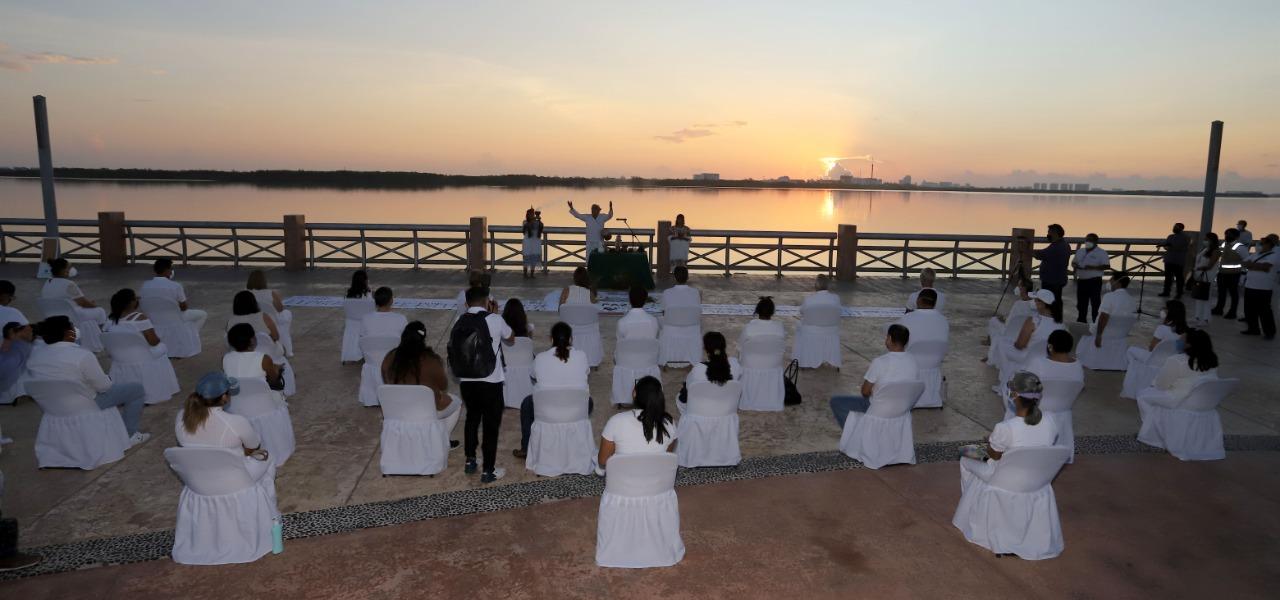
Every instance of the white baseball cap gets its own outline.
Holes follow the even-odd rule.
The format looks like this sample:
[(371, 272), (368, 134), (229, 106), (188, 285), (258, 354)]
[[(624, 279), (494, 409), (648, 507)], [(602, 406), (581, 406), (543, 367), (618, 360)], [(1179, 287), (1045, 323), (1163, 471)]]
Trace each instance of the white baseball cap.
[(1039, 300), (1047, 304), (1052, 304), (1055, 302), (1056, 298), (1052, 291), (1042, 288), (1032, 294), (1032, 298)]

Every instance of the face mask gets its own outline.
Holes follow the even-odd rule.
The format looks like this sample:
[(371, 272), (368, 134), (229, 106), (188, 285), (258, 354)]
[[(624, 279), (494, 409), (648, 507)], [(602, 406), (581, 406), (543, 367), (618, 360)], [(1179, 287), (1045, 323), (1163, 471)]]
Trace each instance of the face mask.
[(1163, 309), (1162, 309), (1160, 313), (1160, 318), (1162, 322), (1167, 320), (1168, 316), (1168, 311)]
[(1094, 242), (1090, 241), (1086, 241), (1084, 245), (1084, 246), (1087, 250), (1091, 250), (1095, 248), (1096, 248), (1096, 244)]
[(1179, 338), (1175, 343), (1175, 351), (1178, 353), (1183, 353), (1185, 350), (1185, 341)]
[(77, 342), (80, 338), (80, 331), (77, 327), (73, 327), (73, 340)]
[(168, 278), (171, 280), (175, 279), (176, 275), (176, 269), (171, 269)]
[(73, 278), (77, 276), (78, 275), (78, 271), (74, 266), (69, 269), (68, 275), (67, 278)]

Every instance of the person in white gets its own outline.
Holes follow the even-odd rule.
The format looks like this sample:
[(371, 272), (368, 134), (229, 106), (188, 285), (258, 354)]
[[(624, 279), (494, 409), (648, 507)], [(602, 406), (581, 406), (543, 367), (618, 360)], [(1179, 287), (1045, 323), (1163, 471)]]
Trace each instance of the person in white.
[(261, 379), (270, 387), (273, 400), (279, 405), (285, 399), (281, 392), (284, 386), (282, 366), (276, 365), (268, 355), (258, 349), (256, 333), (249, 324), (237, 324), (229, 330), (226, 337), (231, 350), (224, 355), (222, 363), (223, 371), (227, 376), (242, 380)]
[[(424, 323), (415, 320), (407, 325), (401, 335), (399, 345), (387, 353), (380, 368), (383, 381), (390, 385), (409, 385), (426, 387), (432, 391), (437, 420), (444, 422), (446, 432), (451, 432), (455, 428), (461, 414), (461, 401), (448, 394), (449, 383), (443, 360), (426, 342), (427, 332)], [(458, 440), (450, 440), (450, 449), (460, 446)]]
[(753, 338), (770, 336), (785, 339), (787, 333), (782, 323), (773, 319), (776, 310), (776, 306), (771, 297), (765, 296), (760, 298), (755, 308), (755, 317), (744, 326), (738, 342), (738, 348), (739, 354), (746, 342)]
[(728, 356), (726, 339), (722, 333), (715, 331), (710, 331), (703, 335), (703, 344), (706, 361), (694, 364), (684, 383), (677, 398), (678, 402), (677, 406), (683, 411), (688, 400), (688, 388), (697, 383), (713, 382), (719, 384), (723, 384), (731, 380), (741, 380), (741, 364), (737, 358)]
[(657, 318), (647, 312), (644, 307), (648, 299), (647, 291), (642, 286), (633, 286), (629, 293), (630, 310), (617, 322), (617, 339), (657, 339), (660, 326)]
[(70, 280), (71, 269), (70, 265), (66, 259), (58, 258), (49, 262), (52, 276), (44, 285), (41, 292), (41, 298), (64, 299), (71, 301), (74, 306), (77, 323), (92, 322), (100, 328), (106, 324), (107, 313), (84, 295), (76, 284)]
[(1217, 378), (1218, 357), (1214, 351), (1209, 334), (1205, 330), (1196, 329), (1188, 332), (1183, 353), (1175, 354), (1168, 358), (1154, 380), (1151, 387), (1139, 393), (1138, 399), (1141, 410), (1143, 402), (1169, 407), (1175, 407), (1188, 397), (1195, 386), (1205, 380)]
[(522, 277), (528, 279), (535, 278), (537, 267), (542, 263), (543, 249), (543, 236), (544, 226), (541, 219), (541, 212), (531, 207), (526, 212), (525, 219), (522, 225)]
[(673, 271), (673, 277), (676, 284), (662, 293), (662, 301), (664, 308), (674, 306), (701, 306), (701, 300), (700, 291), (696, 288), (688, 285), (689, 273), (687, 267), (677, 266)]
[[(1003, 347), (999, 365), (1001, 382), (1005, 381), (1018, 371), (1022, 370), (1028, 357), (1028, 348), (1043, 348), (1052, 332), (1058, 330), (1065, 329), (1062, 323), (1054, 319), (1052, 307), (1055, 300), (1054, 292), (1043, 288), (1032, 294), (1036, 304), (1036, 312), (1025, 321), (1016, 338)], [(998, 395), (1003, 395), (1004, 389), (999, 383), (992, 387)]]
[(906, 302), (905, 307), (908, 312), (915, 310), (919, 293), (925, 289), (934, 290), (937, 295), (937, 301), (934, 308), (939, 311), (944, 310), (946, 301), (945, 294), (935, 288), (936, 272), (931, 268), (924, 268), (920, 274), (920, 279), (921, 289), (911, 293)]
[(1213, 282), (1217, 280), (1222, 256), (1222, 252), (1217, 234), (1212, 232), (1205, 233), (1201, 249), (1197, 252), (1193, 269), (1188, 278), (1188, 283), (1194, 302), (1191, 318), (1188, 322), (1197, 327), (1205, 327), (1210, 323), (1212, 310), (1210, 288)]
[(1040, 379), (1033, 373), (1023, 371), (1015, 374), (1007, 385), (1008, 394), (1015, 409), (1015, 415), (996, 424), (990, 434), (984, 460), (967, 457), (961, 458), (961, 466), (985, 479), (989, 478), (1003, 454), (1017, 448), (1032, 447), (1044, 447), (1056, 445), (1059, 434), (1058, 427), (1051, 416), (1040, 411), (1039, 405), (1043, 389)]
[(585, 254), (589, 257), (592, 252), (604, 252), (603, 228), (606, 222), (614, 217), (613, 202), (609, 202), (609, 211), (606, 215), (601, 213), (601, 207), (596, 204), (591, 205), (590, 215), (583, 215), (574, 208), (573, 202), (569, 200), (568, 205), (572, 216), (584, 222), (586, 233), (586, 250)]
[(1242, 255), (1247, 254), (1251, 251), (1254, 245), (1254, 237), (1252, 232), (1247, 229), (1247, 221), (1243, 219), (1239, 220), (1236, 228), (1238, 232), (1238, 242), (1244, 245), (1244, 251)]
[(802, 316), (807, 308), (825, 305), (841, 306), (840, 296), (829, 291), (830, 283), (830, 278), (826, 275), (818, 275), (815, 280), (815, 291), (807, 295), (802, 302), (800, 310), (801, 310)]
[(156, 260), (152, 267), (155, 277), (143, 283), (139, 290), (139, 297), (144, 298), (167, 298), (176, 302), (185, 322), (189, 323), (192, 329), (198, 334), (208, 317), (207, 311), (190, 308), (183, 285), (174, 281), (174, 272), (172, 259), (162, 258)]
[[(477, 471), (476, 450), (480, 444), (479, 433), (483, 424), (484, 441), (481, 448), (483, 461), (480, 483), (490, 483), (505, 476), (505, 470), (496, 467), (496, 453), (502, 417), (505, 406), (503, 390), (505, 375), (501, 359), (501, 344), (514, 342), (514, 333), (499, 313), (497, 303), (491, 300), (488, 287), (475, 287), (467, 291), (468, 310), (455, 327), (464, 327), (473, 314), (482, 317), (492, 341), (492, 351), (496, 358), (493, 370), (484, 377), (459, 377), (460, 391), (466, 410), (464, 429), (465, 474), (472, 474)], [(450, 347), (451, 361), (454, 350)]]
[(887, 352), (872, 361), (863, 379), (860, 389), (860, 395), (851, 395), (835, 396), (831, 398), (830, 405), (834, 418), (842, 429), (850, 412), (866, 412), (874, 400), (875, 389), (887, 383), (919, 380), (919, 367), (914, 357), (905, 350), (912, 337), (910, 331), (902, 325), (894, 324), (889, 326), (884, 343)]
[(80, 384), (86, 397), (92, 398), (101, 409), (117, 407), (122, 408), (122, 418), (127, 432), (130, 436), (130, 447), (146, 442), (151, 434), (138, 431), (145, 400), (145, 390), (140, 383), (113, 383), (103, 370), (94, 354), (76, 344), (77, 332), (66, 316), (52, 316), (41, 322), (39, 332), (46, 345), (33, 351), (26, 365), (27, 372), (26, 377), (30, 380), (49, 380), (72, 381)]
[(145, 314), (138, 310), (139, 304), (138, 295), (132, 290), (127, 288), (117, 291), (111, 298), (111, 312), (103, 331), (126, 331), (139, 332), (151, 348), (151, 356), (158, 357), (167, 356), (167, 349), (156, 333), (152, 324)]
[(1157, 345), (1166, 340), (1182, 340), (1189, 329), (1186, 322), (1185, 313), (1185, 305), (1179, 300), (1169, 300), (1160, 314), (1161, 324), (1157, 326), (1146, 348), (1133, 346), (1129, 347), (1127, 353), (1130, 358), (1144, 363)]
[(1028, 361), (1026, 370), (1036, 375), (1042, 382), (1046, 380), (1061, 381), (1084, 382), (1084, 371), (1082, 365), (1073, 357), (1071, 352), (1075, 341), (1067, 330), (1056, 330), (1049, 335), (1044, 354)]
[(231, 396), (239, 393), (238, 382), (220, 372), (210, 372), (202, 377), (175, 420), (175, 433), (178, 444), (183, 447), (206, 448), (225, 448), (244, 452), (246, 466), (253, 480), (257, 481), (268, 471), (271, 464), (267, 451), (261, 447), (262, 443), (260, 436), (244, 416), (225, 412), (224, 408), (229, 402)]
[(272, 317), (262, 311), (258, 304), (256, 297), (251, 291), (243, 290), (236, 293), (233, 299), (232, 315), (228, 319), (226, 325), (226, 331), (239, 324), (247, 324), (252, 326), (256, 333), (267, 335), (271, 341), (271, 348), (262, 348), (262, 350), (274, 356), (282, 356), (282, 351), (279, 346), (279, 332)]
[(1023, 322), (1035, 313), (1035, 302), (1031, 295), (1031, 284), (1029, 280), (1020, 280), (1016, 287), (1015, 293), (1016, 299), (1012, 304), (1008, 313), (1005, 317), (997, 315), (990, 318), (988, 322), (988, 339), (989, 349), (987, 357), (982, 361), (994, 366), (998, 366), (999, 362), (997, 355), (1003, 346), (1011, 342), (1004, 334), (1010, 323), (1014, 324), (1019, 332)]
[(361, 338), (372, 337), (388, 337), (399, 339), (408, 321), (404, 315), (392, 311), (394, 298), (393, 292), (391, 288), (384, 286), (377, 288), (374, 292), (375, 311), (362, 317), (361, 328)]
[(280, 342), (286, 357), (294, 357), (292, 344), (291, 327), (293, 316), (292, 312), (284, 307), (283, 301), (279, 292), (269, 287), (265, 271), (256, 269), (249, 273), (246, 285), (246, 289), (252, 292), (257, 300), (261, 310), (274, 319), (281, 336)]
[(1247, 329), (1241, 333), (1245, 335), (1261, 335), (1268, 340), (1275, 339), (1276, 327), (1272, 299), (1277, 282), (1275, 265), (1279, 262), (1276, 253), (1276, 247), (1280, 240), (1276, 234), (1269, 234), (1260, 241), (1258, 252), (1243, 261), (1246, 272), (1244, 287), (1244, 309)]
[(586, 304), (594, 304), (597, 300), (597, 294), (592, 284), (589, 272), (585, 267), (578, 266), (573, 272), (571, 284), (563, 288), (559, 296), (558, 305), (573, 304), (577, 305)]
[(897, 323), (908, 328), (911, 342), (932, 341), (949, 342), (949, 323), (947, 319), (934, 305), (936, 290), (926, 289), (919, 292), (916, 309), (900, 318)]
[[(580, 350), (572, 349), (572, 327), (563, 322), (558, 322), (551, 327), (550, 335), (553, 347), (535, 356), (533, 366), (533, 373), (535, 381), (535, 391), (547, 389), (562, 389), (589, 390), (588, 380), (590, 368), (586, 354)], [(512, 451), (516, 458), (526, 458), (530, 435), (535, 418), (533, 396), (529, 396), (523, 400), (520, 407), (521, 427), (521, 439), (520, 448)], [(593, 411), (593, 400), (588, 396), (588, 415)]]
[[(1087, 323), (1096, 320), (1100, 311), (1103, 276), (1109, 265), (1109, 255), (1105, 250), (1098, 246), (1099, 238), (1095, 233), (1088, 233), (1084, 242), (1077, 248), (1072, 262), (1076, 273), (1077, 303), (1078, 322)], [(1090, 309), (1092, 309), (1092, 318), (1088, 318)]]
[(597, 459), (598, 473), (607, 470), (607, 462), (615, 454), (621, 455), (672, 452), (676, 445), (676, 429), (671, 415), (665, 411), (665, 399), (660, 382), (656, 377), (646, 376), (637, 381), (633, 394), (633, 409), (620, 412), (607, 421), (601, 434), (601, 442)]
[(7, 280), (0, 280), (0, 327), (11, 322), (15, 322), (21, 325), (28, 325), (29, 321), (21, 311), (9, 305), (14, 301), (16, 293), (16, 288), (13, 283)]

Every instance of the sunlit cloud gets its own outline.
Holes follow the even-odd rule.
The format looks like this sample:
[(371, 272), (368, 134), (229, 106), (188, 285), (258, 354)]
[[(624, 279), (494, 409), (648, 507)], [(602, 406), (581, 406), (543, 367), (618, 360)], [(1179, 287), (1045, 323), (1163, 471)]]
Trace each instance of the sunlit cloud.
[(118, 59), (109, 57), (82, 57), (50, 52), (41, 52), (23, 54), (22, 57), (25, 61), (32, 63), (62, 64), (85, 65), (109, 65), (118, 63)]
[(0, 55), (0, 69), (24, 72), (31, 70), (30, 66), (24, 63), (14, 60), (5, 58)]
[(678, 130), (666, 135), (655, 135), (653, 139), (674, 143), (682, 143), (687, 140), (701, 138), (715, 135), (715, 129), (720, 128), (725, 128), (742, 127), (747, 125), (747, 121), (737, 120), (718, 123), (696, 123), (689, 127)]

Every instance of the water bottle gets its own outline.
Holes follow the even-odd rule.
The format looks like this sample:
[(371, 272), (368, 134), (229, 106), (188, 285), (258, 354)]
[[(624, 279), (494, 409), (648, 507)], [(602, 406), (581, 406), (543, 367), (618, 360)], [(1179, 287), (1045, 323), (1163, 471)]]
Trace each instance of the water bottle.
[(281, 518), (277, 516), (272, 518), (272, 550), (273, 554), (279, 554), (283, 552), (283, 530)]

